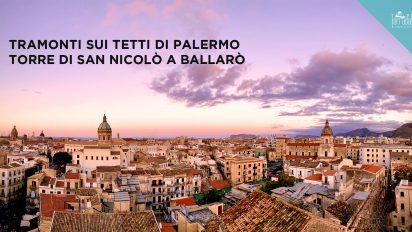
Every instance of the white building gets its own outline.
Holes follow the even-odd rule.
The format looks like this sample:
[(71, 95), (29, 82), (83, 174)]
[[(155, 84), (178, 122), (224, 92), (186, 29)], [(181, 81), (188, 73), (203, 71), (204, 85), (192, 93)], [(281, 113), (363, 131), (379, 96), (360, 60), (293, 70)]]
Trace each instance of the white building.
[(384, 166), (388, 168), (390, 167), (391, 160), (390, 157), (390, 153), (393, 152), (404, 152), (412, 155), (412, 147), (410, 146), (401, 145), (393, 144), (389, 145), (373, 144), (366, 144), (359, 147), (359, 155), (360, 157), (359, 162), (362, 164), (371, 164)]
[(131, 151), (125, 146), (126, 142), (119, 138), (115, 139), (112, 138), (112, 131), (110, 125), (108, 124), (106, 116), (104, 114), (102, 123), (98, 127), (98, 141), (72, 141), (65, 144), (65, 151), (71, 153), (72, 157), (72, 163), (79, 166), (78, 167), (81, 173), (85, 173), (88, 177), (92, 177), (92, 171), (96, 170), (96, 166), (117, 166), (126, 167), (129, 165), (132, 158)]
[(25, 170), (24, 166), (17, 162), (13, 162), (6, 165), (0, 166), (0, 201), (8, 202), (9, 200), (17, 198), (19, 194), (25, 194), (21, 189), (23, 188), (24, 182)]

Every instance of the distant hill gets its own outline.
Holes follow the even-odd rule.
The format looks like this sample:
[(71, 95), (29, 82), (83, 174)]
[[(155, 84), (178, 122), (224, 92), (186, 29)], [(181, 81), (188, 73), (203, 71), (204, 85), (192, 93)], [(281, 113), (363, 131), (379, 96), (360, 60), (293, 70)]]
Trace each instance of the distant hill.
[(248, 139), (248, 138), (250, 139), (255, 138), (258, 136), (251, 134), (237, 134), (233, 135), (230, 135), (231, 140), (232, 139), (239, 138), (244, 139)]
[(367, 128), (360, 128), (344, 133), (340, 133), (336, 134), (336, 136), (353, 137), (375, 137), (381, 135), (382, 133), (371, 131)]
[(400, 127), (393, 131), (391, 138), (392, 137), (411, 138), (412, 138), (412, 123), (407, 123), (405, 124), (404, 124)]
[(382, 135), (386, 137), (395, 137), (408, 138), (412, 138), (412, 123), (406, 123), (401, 126), (395, 130), (383, 132), (377, 132), (371, 131), (367, 128), (361, 128), (357, 129), (344, 133), (339, 133), (335, 135), (337, 136), (352, 137), (374, 137)]

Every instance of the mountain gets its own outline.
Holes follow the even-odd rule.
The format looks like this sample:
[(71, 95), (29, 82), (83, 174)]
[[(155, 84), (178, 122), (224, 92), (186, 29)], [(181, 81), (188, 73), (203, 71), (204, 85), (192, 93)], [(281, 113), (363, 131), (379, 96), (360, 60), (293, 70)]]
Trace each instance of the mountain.
[(371, 131), (367, 128), (362, 128), (354, 130), (344, 133), (339, 133), (335, 135), (337, 136), (352, 137), (358, 137), (356, 136), (363, 137), (374, 137), (382, 135), (386, 137), (395, 137), (408, 138), (412, 138), (412, 123), (406, 123), (401, 126), (395, 130), (383, 132), (377, 132)]
[(344, 133), (340, 133), (336, 134), (336, 136), (353, 137), (375, 137), (381, 135), (382, 133), (371, 131), (367, 128), (360, 128)]
[(400, 127), (393, 131), (393, 133), (391, 137), (411, 138), (412, 138), (412, 123), (407, 123), (405, 124), (404, 124)]
[(240, 139), (238, 138), (243, 139), (248, 139), (255, 138), (258, 136), (251, 134), (237, 134), (233, 135), (230, 135), (230, 138), (233, 139), (237, 138)]

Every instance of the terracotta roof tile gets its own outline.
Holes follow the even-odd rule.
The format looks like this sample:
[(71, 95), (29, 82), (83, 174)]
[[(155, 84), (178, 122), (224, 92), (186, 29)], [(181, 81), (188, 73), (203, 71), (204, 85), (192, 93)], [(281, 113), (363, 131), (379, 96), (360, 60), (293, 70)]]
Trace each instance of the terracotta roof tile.
[(177, 206), (179, 205), (183, 205), (188, 206), (196, 205), (196, 204), (195, 200), (191, 197), (187, 197), (185, 198), (173, 199), (170, 201), (174, 201)]
[(60, 180), (56, 181), (56, 187), (64, 187), (64, 181)]
[(313, 174), (313, 175), (306, 177), (305, 180), (306, 180), (321, 181), (322, 179), (322, 174)]
[(121, 170), (120, 167), (121, 166), (97, 166), (96, 169), (97, 172), (117, 172)]
[(328, 176), (332, 176), (336, 174), (336, 170), (328, 170), (324, 172), (323, 175)]
[(217, 190), (220, 190), (231, 186), (229, 182), (226, 180), (218, 180), (214, 181), (209, 178), (208, 181), (209, 183), (212, 187), (213, 188)]
[(318, 146), (321, 144), (317, 143), (287, 143), (288, 146)]
[(80, 173), (76, 173), (68, 172), (65, 174), (65, 179), (80, 179)]
[(79, 213), (55, 212), (51, 228), (51, 232), (65, 232), (74, 231), (81, 232), (100, 231), (98, 232), (127, 231), (152, 232), (160, 232), (160, 230), (155, 217), (153, 211), (142, 211), (140, 212), (116, 213), (95, 213), (97, 214)]
[(367, 164), (363, 165), (362, 164), (361, 169), (369, 172), (376, 173), (383, 169), (383, 167), (382, 166), (372, 165), (365, 165)]
[(77, 202), (75, 195), (59, 194), (40, 194), (40, 208), (41, 216), (44, 217), (52, 217), (54, 211), (63, 211), (68, 209), (68, 202)]
[(78, 188), (76, 192), (76, 195), (83, 196), (93, 196), (98, 194), (97, 190), (94, 188)]
[(221, 215), (222, 220), (224, 224), (225, 231), (229, 232), (242, 231), (246, 232), (259, 231), (301, 231), (306, 224), (310, 220), (310, 216), (307, 213), (276, 198), (273, 198), (267, 194), (258, 190), (253, 192), (230, 208)]
[(312, 159), (312, 160), (317, 158), (317, 156), (307, 156), (291, 155), (286, 155), (285, 158), (287, 160), (291, 160), (306, 159)]
[(172, 224), (168, 223), (162, 223), (162, 225), (161, 232), (176, 232), (176, 231), (173, 226)]

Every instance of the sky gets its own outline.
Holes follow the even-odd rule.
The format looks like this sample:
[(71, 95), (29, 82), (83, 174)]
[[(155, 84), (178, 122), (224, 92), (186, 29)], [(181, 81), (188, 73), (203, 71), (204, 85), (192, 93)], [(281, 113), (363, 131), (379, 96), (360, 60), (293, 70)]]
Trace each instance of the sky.
[[(96, 136), (97, 128), (105, 112), (115, 136), (118, 132), (121, 137), (171, 137), (175, 136), (220, 137), (241, 133), (264, 135), (269, 134), (319, 134), (325, 120), (329, 120), (335, 132), (343, 132), (362, 127), (377, 131), (391, 130), (411, 120), (412, 96), (411, 54), (355, 0), (273, 1), (257, 1), (171, 0), (149, 1), (138, 0), (110, 1), (95, 0), (85, 1), (0, 1), (0, 135), (8, 135), (15, 124), (20, 134), (39, 134), (42, 129), (47, 136)], [(12, 65), (8, 54), (60, 53), (51, 51), (12, 51), (9, 39), (108, 39), (177, 39), (181, 40), (220, 39), (237, 39), (240, 43), (239, 51), (247, 60), (241, 65)], [(95, 54), (112, 54), (118, 51), (106, 50)], [(199, 51), (184, 51), (191, 55)]]

